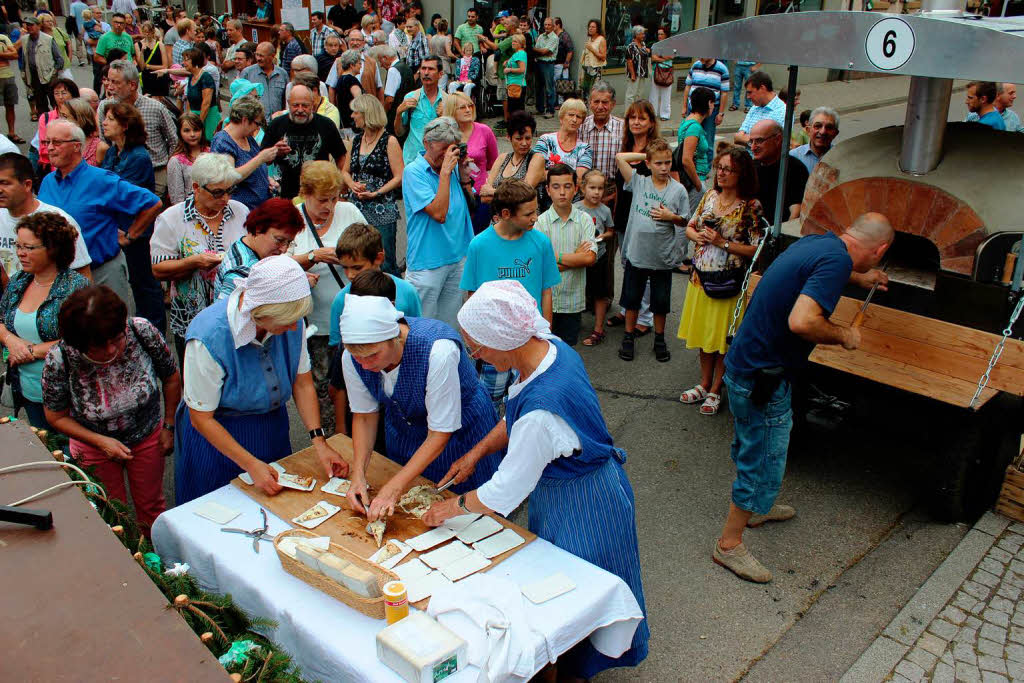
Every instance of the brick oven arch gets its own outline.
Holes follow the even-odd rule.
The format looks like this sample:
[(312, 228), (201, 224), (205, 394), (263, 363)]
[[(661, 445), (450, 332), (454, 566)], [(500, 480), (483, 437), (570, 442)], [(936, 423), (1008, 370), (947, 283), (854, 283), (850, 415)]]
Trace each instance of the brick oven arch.
[(819, 162), (808, 184), (802, 209), (801, 234), (822, 234), (828, 229), (839, 234), (858, 216), (871, 210), (887, 216), (896, 230), (929, 239), (939, 249), (940, 269), (968, 275), (972, 273), (976, 249), (986, 237), (983, 220), (965, 203), (941, 189), (925, 183), (893, 177), (865, 177), (837, 184), (838, 174), (825, 164)]

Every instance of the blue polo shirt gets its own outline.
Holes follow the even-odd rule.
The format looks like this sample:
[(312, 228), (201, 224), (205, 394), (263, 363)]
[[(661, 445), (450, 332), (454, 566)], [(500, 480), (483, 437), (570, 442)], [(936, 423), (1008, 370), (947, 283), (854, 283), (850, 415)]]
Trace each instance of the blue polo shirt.
[(403, 160), (406, 165), (411, 164), (424, 149), (422, 138), (425, 125), (437, 117), (437, 106), (445, 97), (439, 87), (437, 97), (432, 103), (421, 88), (406, 95), (405, 100), (419, 95), (418, 103), (415, 109), (402, 113), (403, 123), (408, 131), (408, 136), (403, 145)]
[(425, 161), (424, 152), (420, 151), (413, 161), (405, 166), (402, 183), (402, 190), (407, 216), (407, 264), (409, 271), (430, 270), (461, 261), (466, 255), (469, 244), (473, 237), (472, 225), (466, 200), (459, 184), (458, 169), (453, 170), (450, 180), (448, 211), (444, 223), (439, 223), (429, 216), (424, 210), (437, 196), (441, 176)]
[(138, 214), (154, 205), (159, 199), (153, 192), (139, 187), (107, 170), (91, 166), (84, 161), (65, 176), (58, 170), (49, 173), (41, 182), (38, 198), (42, 201), (59, 207), (72, 216), (80, 226), (94, 269), (113, 258), (119, 253), (118, 231), (127, 227)]

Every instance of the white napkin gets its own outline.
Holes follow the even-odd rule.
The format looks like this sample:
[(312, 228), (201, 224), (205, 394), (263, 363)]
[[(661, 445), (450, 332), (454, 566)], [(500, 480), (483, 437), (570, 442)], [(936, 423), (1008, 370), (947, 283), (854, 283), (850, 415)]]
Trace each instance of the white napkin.
[(524, 601), (518, 586), (508, 580), (483, 574), (474, 574), (454, 584), (444, 587), (433, 594), (427, 613), (468, 641), (468, 662), (480, 668), (479, 683), (497, 683), (502, 681), (527, 680), (533, 675), (534, 653), (541, 645), (547, 652), (549, 661), (554, 661), (551, 650), (542, 633), (533, 628), (526, 613)]

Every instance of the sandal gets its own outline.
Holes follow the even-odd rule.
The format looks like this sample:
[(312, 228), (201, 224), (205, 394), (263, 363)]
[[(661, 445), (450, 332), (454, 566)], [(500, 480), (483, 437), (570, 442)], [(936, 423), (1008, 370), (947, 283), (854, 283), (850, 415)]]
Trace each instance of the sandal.
[(656, 336), (653, 348), (656, 360), (659, 362), (667, 362), (671, 359), (671, 355), (663, 336)]
[(721, 399), (719, 394), (711, 393), (709, 392), (699, 410), (701, 414), (711, 416), (717, 414), (720, 405)]
[(606, 336), (605, 332), (599, 332), (595, 330), (592, 334), (582, 341), (582, 345), (590, 347), (597, 346), (603, 342)]
[(698, 384), (692, 388), (682, 393), (679, 398), (680, 402), (687, 404), (694, 404), (702, 401), (707, 397), (708, 393), (706, 389), (702, 385)]
[(617, 327), (625, 325), (625, 317), (619, 314), (615, 314), (607, 319), (605, 323), (607, 327)]
[(729, 111), (736, 111), (740, 108), (738, 106), (734, 105), (733, 105), (728, 108)]
[(26, 140), (15, 134), (10, 134), (7, 138), (16, 144), (25, 144)]

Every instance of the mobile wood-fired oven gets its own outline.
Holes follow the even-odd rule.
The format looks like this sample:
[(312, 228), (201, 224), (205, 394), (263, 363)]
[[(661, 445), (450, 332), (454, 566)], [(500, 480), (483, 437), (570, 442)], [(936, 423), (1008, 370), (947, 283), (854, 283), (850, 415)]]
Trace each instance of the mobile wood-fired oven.
[[(929, 423), (906, 425), (935, 440), (930, 477), (934, 513), (945, 519), (967, 519), (992, 504), (1009, 459), (1021, 451), (1024, 385), (1024, 323), (1020, 323), (1024, 246), (1024, 193), (1019, 186), (1024, 170), (1024, 135), (966, 123), (947, 123), (954, 78), (1015, 83), (1024, 63), (1024, 17), (992, 19), (966, 14), (960, 0), (931, 0), (914, 15), (835, 11), (794, 13), (752, 17), (675, 36), (653, 46), (656, 54), (750, 60), (789, 66), (789, 92), (796, 91), (798, 66), (911, 76), (904, 126), (882, 129), (837, 143), (818, 163), (806, 187), (800, 218), (784, 225), (781, 216), (786, 163), (800, 163), (784, 154), (772, 231), (777, 250), (803, 235), (843, 230), (865, 210), (887, 214), (898, 234), (888, 257), (891, 290), (866, 310), (861, 349), (851, 352), (821, 346), (811, 355), (816, 374), (868, 379), (900, 411), (912, 402), (924, 406), (916, 415)], [(831, 319), (849, 325), (867, 292), (849, 289)], [(789, 103), (783, 140), (789, 140), (793, 111)], [(766, 267), (770, 253), (757, 266)]]

